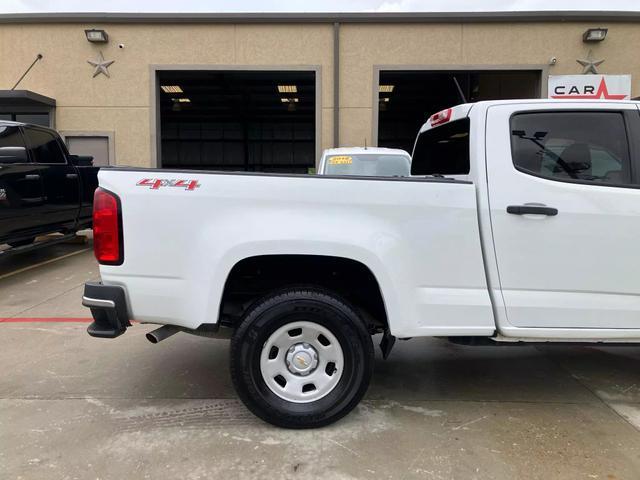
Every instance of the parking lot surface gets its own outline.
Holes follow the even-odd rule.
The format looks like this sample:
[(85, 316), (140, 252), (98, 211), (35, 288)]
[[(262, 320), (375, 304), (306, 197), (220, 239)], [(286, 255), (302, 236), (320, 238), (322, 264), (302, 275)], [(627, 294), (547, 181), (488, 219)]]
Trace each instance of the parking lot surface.
[(438, 339), (415, 339), (397, 344), (388, 361), (378, 357), (373, 381), (366, 398), (353, 414), (327, 428), (304, 431), (283, 430), (258, 421), (237, 400), (228, 375), (228, 342), (180, 334), (154, 346), (143, 335), (154, 327), (136, 324), (117, 340), (97, 340), (86, 335), (88, 311), (79, 304), (84, 281), (98, 278), (98, 269), (88, 245), (61, 245), (20, 257), (0, 259), (0, 420), (0, 479), (236, 478), (541, 479), (640, 479), (640, 348), (541, 346), (470, 347), (454, 345)]

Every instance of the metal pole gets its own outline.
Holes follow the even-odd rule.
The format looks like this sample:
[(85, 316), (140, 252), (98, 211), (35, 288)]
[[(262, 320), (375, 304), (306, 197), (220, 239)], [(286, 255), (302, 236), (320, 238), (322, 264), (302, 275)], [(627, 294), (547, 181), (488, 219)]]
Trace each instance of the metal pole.
[(340, 90), (339, 92), (340, 84), (339, 80), (340, 74), (340, 61), (339, 54), (340, 46), (339, 41), (340, 23), (336, 22), (333, 25), (334, 42), (333, 43), (334, 48), (333, 57), (333, 126), (333, 147), (339, 147), (340, 143), (339, 133), (340, 131), (339, 115), (340, 103)]
[(36, 58), (16, 83), (11, 89), (13, 91), (23, 79), (29, 72), (38, 61), (43, 58), (43, 55), (39, 53), (40, 54), (37, 54)]
[(455, 75), (452, 76), (452, 77), (458, 92), (461, 98), (461, 100), (463, 103), (467, 103), (467, 100)]

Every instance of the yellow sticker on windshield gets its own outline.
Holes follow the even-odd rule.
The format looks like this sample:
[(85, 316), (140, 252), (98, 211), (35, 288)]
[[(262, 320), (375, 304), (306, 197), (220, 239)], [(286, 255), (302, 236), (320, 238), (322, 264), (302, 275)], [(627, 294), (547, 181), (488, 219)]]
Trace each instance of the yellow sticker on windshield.
[(329, 164), (332, 165), (339, 165), (352, 164), (353, 162), (352, 157), (350, 156), (334, 156), (329, 159)]

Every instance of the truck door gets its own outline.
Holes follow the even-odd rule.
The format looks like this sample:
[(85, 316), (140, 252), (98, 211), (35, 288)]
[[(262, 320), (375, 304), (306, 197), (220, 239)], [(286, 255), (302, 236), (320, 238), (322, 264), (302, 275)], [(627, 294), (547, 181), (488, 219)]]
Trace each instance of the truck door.
[(640, 236), (640, 116), (634, 104), (559, 103), (554, 104), (494, 106), (488, 109), (486, 147), (488, 186), (492, 228), (499, 276), (508, 322), (515, 327), (597, 329), (640, 329), (640, 256), (637, 249)]
[(44, 200), (40, 172), (37, 166), (29, 161), (23, 136), (17, 126), (0, 125), (0, 240), (13, 239), (23, 234), (27, 235), (37, 230), (42, 221)]
[(70, 230), (74, 230), (80, 207), (80, 181), (76, 167), (69, 163), (57, 136), (48, 130), (32, 127), (25, 127), (24, 131), (31, 157), (40, 169), (46, 201), (45, 206), (48, 225)]

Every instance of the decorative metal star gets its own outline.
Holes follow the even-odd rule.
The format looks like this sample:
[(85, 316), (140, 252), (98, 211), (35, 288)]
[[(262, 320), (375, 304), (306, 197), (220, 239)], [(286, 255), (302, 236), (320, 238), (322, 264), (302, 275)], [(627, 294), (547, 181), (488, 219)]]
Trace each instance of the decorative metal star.
[(95, 67), (93, 75), (94, 78), (101, 73), (108, 77), (110, 77), (108, 70), (108, 67), (113, 64), (116, 60), (109, 61), (105, 61), (102, 52), (99, 52), (99, 56), (97, 60), (87, 60), (88, 63)]
[(586, 59), (576, 59), (577, 63), (578, 63), (584, 67), (582, 74), (598, 74), (597, 67), (602, 64), (605, 60), (604, 59), (598, 60), (594, 60), (593, 55), (591, 49), (588, 54)]

